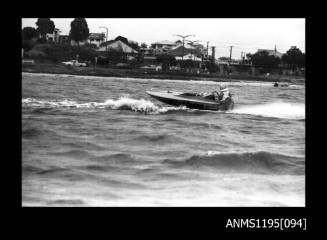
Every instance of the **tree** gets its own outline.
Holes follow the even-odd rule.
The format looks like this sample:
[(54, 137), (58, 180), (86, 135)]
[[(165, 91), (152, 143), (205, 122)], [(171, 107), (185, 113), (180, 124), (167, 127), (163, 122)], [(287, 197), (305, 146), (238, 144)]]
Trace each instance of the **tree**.
[(36, 29), (32, 27), (24, 27), (22, 31), (22, 38), (24, 41), (27, 40), (33, 40), (31, 39), (36, 38), (38, 37), (38, 33)]
[(208, 69), (210, 73), (214, 73), (218, 71), (219, 69), (218, 64), (217, 66), (214, 62), (210, 61), (208, 62), (204, 62), (203, 64), (204, 68), (207, 68)]
[(141, 48), (147, 48), (148, 47), (146, 43), (142, 43), (141, 46)]
[(83, 41), (87, 39), (89, 35), (89, 30), (88, 25), (85, 19), (86, 18), (75, 18), (71, 23), (71, 29), (69, 35), (70, 39), (71, 39), (77, 42), (78, 46), (80, 41)]
[(157, 62), (162, 64), (162, 69), (165, 70), (169, 69), (169, 66), (176, 65), (176, 60), (174, 56), (166, 54), (161, 54), (156, 57), (156, 60)]
[(34, 44), (32, 40), (23, 40), (22, 45), (22, 49), (23, 47), (24, 51), (28, 51), (32, 49), (34, 47), (35, 43)]
[(124, 37), (120, 36), (117, 37), (113, 40), (118, 41), (119, 40), (123, 42), (128, 45), (128, 39)]
[(79, 60), (84, 61), (92, 61), (97, 54), (95, 50), (92, 48), (85, 46), (82, 47), (84, 48), (81, 48), (77, 46), (73, 46), (66, 44), (57, 44), (53, 45), (46, 45), (43, 49), (44, 53), (46, 54), (49, 59), (51, 59), (56, 62), (63, 61), (65, 61), (73, 59), (78, 55), (79, 55)]
[(105, 57), (109, 60), (109, 62), (113, 63), (122, 62), (126, 61), (125, 60), (125, 56), (124, 52), (120, 49), (110, 49), (105, 53)]
[(53, 33), (55, 28), (55, 25), (53, 21), (48, 18), (38, 18), (36, 25), (38, 26), (37, 30), (41, 35), (42, 39), (46, 40), (46, 34), (49, 33)]
[(298, 67), (304, 67), (305, 65), (305, 55), (300, 49), (295, 46), (292, 46), (283, 56), (282, 58), (283, 62), (287, 64), (292, 67), (293, 70)]
[(130, 47), (136, 50), (139, 50), (140, 47), (137, 42), (133, 41), (129, 41), (128, 44)]
[(29, 51), (30, 50), (34, 47), (35, 43), (35, 39), (38, 37), (38, 33), (36, 29), (32, 27), (24, 27), (22, 31), (22, 47), (25, 51)]
[(280, 60), (279, 58), (269, 54), (267, 51), (261, 51), (254, 54), (247, 54), (246, 56), (251, 60), (253, 65), (257, 67), (262, 67), (268, 69), (270, 69), (278, 67)]
[(253, 54), (249, 53), (247, 53), (246, 56), (247, 59), (251, 59)]

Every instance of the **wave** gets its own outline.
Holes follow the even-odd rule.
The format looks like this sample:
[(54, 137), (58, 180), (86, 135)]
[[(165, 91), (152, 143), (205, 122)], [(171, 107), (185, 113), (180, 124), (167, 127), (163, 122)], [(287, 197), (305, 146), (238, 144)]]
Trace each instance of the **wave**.
[(58, 108), (68, 108), (91, 109), (103, 109), (126, 110), (130, 110), (134, 111), (148, 114), (152, 114), (169, 113), (173, 111), (187, 110), (187, 107), (164, 107), (156, 105), (149, 100), (141, 99), (135, 99), (127, 97), (121, 97), (116, 100), (112, 99), (108, 99), (104, 102), (93, 102), (79, 103), (73, 100), (67, 99), (56, 101), (39, 100), (32, 98), (26, 98), (22, 100), (22, 106), (27, 107), (47, 109)]
[(184, 139), (177, 137), (173, 135), (164, 134), (161, 134), (157, 135), (143, 135), (135, 137), (130, 140), (133, 144), (134, 145), (145, 145), (143, 144), (159, 145), (174, 144), (179, 143), (184, 141)]
[(51, 205), (62, 206), (73, 206), (77, 205), (78, 206), (85, 205), (85, 202), (83, 200), (79, 199), (60, 199), (56, 200), (52, 200), (47, 202), (47, 205), (53, 206)]
[(33, 128), (22, 129), (22, 138), (26, 138), (27, 139), (37, 137), (42, 134), (42, 131), (36, 128), (35, 128), (31, 127)]
[(23, 174), (28, 174), (40, 172), (44, 170), (45, 169), (38, 167), (40, 166), (36, 166), (28, 164), (23, 164), (22, 167), (22, 174), (25, 175)]
[(136, 160), (135, 159), (132, 155), (124, 153), (115, 153), (117, 154), (106, 155), (100, 156), (93, 158), (94, 160), (99, 161), (105, 163), (117, 163), (119, 164), (126, 163), (128, 164), (135, 163)]
[(266, 117), (273, 117), (277, 118), (290, 119), (301, 120), (305, 119), (305, 106), (304, 104), (294, 103), (278, 102), (274, 102), (272, 103), (262, 104), (246, 106), (238, 107), (232, 110), (227, 112), (228, 113), (241, 114), (245, 114), (256, 115)]
[(23, 140), (24, 139), (29, 139), (38, 138), (42, 136), (51, 136), (53, 140), (56, 139), (58, 138), (56, 137), (60, 137), (57, 132), (49, 129), (46, 129), (38, 128), (34, 126), (23, 126), (21, 134)]
[(248, 172), (262, 174), (281, 174), (304, 175), (305, 172), (304, 167), (304, 158), (295, 156), (291, 156), (273, 153), (262, 151), (256, 152), (234, 153), (222, 153), (213, 151), (209, 151), (206, 155), (199, 156), (195, 155), (183, 160), (177, 160), (165, 159), (162, 163), (168, 164), (174, 167), (183, 167), (200, 168), (205, 167), (225, 171)]
[(56, 152), (50, 152), (47, 154), (51, 155), (60, 157), (60, 156), (69, 158), (84, 159), (88, 159), (94, 157), (96, 157), (84, 148), (84, 150), (71, 150)]

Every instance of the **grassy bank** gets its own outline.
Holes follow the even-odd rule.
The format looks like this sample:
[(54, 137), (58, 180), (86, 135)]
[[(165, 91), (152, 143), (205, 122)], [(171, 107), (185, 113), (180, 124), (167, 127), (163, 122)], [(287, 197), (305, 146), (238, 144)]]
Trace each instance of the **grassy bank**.
[(304, 83), (304, 79), (299, 77), (292, 76), (292, 77), (279, 75), (266, 77), (267, 76), (253, 76), (246, 74), (233, 74), (229, 76), (223, 75), (218, 73), (210, 74), (198, 74), (183, 72), (168, 72), (151, 70), (137, 69), (120, 69), (112, 68), (96, 67), (98, 68), (90, 67), (69, 67), (62, 64), (56, 63), (36, 63), (32, 64), (22, 64), (22, 72), (40, 73), (44, 73), (63, 74), (95, 76), (116, 77), (120, 77), (143, 78), (147, 79), (151, 78), (162, 79), (189, 80), (199, 80), (222, 81), (237, 81), (241, 80), (256, 81), (264, 81), (273, 82), (277, 81), (281, 82)]

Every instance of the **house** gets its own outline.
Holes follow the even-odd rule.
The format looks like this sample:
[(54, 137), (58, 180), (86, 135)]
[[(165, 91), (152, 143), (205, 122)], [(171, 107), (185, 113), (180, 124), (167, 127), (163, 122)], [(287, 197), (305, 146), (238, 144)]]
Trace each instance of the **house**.
[(77, 46), (77, 45), (81, 46), (85, 45), (88, 41), (87, 38), (86, 40), (77, 42), (77, 41), (74, 40), (70, 40), (70, 44), (73, 46)]
[(202, 55), (208, 55), (207, 51), (207, 47), (206, 49), (202, 44), (193, 44), (192, 46), (196, 48)]
[(145, 56), (153, 55), (154, 51), (154, 49), (150, 48), (139, 48), (139, 53), (143, 54)]
[(176, 46), (183, 45), (183, 42), (180, 40), (178, 40), (175, 42)]
[(221, 58), (217, 59), (216, 58), (215, 63), (218, 65), (229, 65), (230, 64), (229, 59)]
[(127, 54), (133, 55), (138, 53), (138, 51), (137, 51), (128, 45), (123, 42), (119, 40), (115, 41), (116, 40), (112, 40), (102, 43), (97, 51), (99, 52), (103, 52), (113, 50), (120, 51)]
[(157, 62), (157, 58), (154, 56), (144, 56), (143, 59), (143, 63), (146, 64), (156, 64)]
[(60, 33), (61, 31), (57, 28), (55, 28), (53, 32), (54, 33), (47, 33), (46, 36), (47, 41), (58, 43), (59, 41)]
[(79, 41), (79, 44), (76, 41), (72, 40), (71, 39), (70, 44), (74, 46), (75, 45), (80, 45), (81, 46), (87, 44), (87, 43), (96, 45), (96, 47), (100, 47), (100, 45), (104, 43), (105, 39), (105, 34), (103, 33), (90, 33), (89, 37), (85, 40), (83, 41)]
[(69, 36), (67, 35), (60, 35), (59, 38), (59, 43), (68, 43), (69, 41)]
[(175, 44), (177, 43), (166, 40), (163, 40), (163, 41), (156, 42), (151, 44), (152, 48), (157, 49), (169, 49), (177, 45)]
[(151, 44), (151, 47), (155, 50), (153, 51), (157, 54), (167, 52), (174, 47), (176, 47), (176, 43), (175, 42), (167, 41), (169, 40), (166, 40), (157, 42)]
[(186, 60), (190, 60), (200, 62), (202, 61), (202, 58), (195, 56), (197, 55), (191, 54), (187, 54), (183, 56), (183, 58), (180, 56), (175, 57), (176, 60), (183, 60), (181, 59)]
[(88, 43), (96, 45), (96, 47), (100, 47), (101, 44), (105, 42), (105, 34), (103, 33), (90, 33), (89, 37), (88, 38)]
[(169, 51), (169, 53), (175, 56), (182, 56), (188, 54), (193, 54), (197, 56), (201, 56), (202, 54), (200, 50), (195, 47), (191, 46), (192, 45), (185, 44), (184, 47), (182, 45), (174, 47)]
[(277, 51), (277, 49), (272, 50), (266, 49), (259, 49), (258, 48), (257, 53), (265, 51), (268, 52), (269, 56), (274, 56), (280, 58), (282, 58), (283, 54)]

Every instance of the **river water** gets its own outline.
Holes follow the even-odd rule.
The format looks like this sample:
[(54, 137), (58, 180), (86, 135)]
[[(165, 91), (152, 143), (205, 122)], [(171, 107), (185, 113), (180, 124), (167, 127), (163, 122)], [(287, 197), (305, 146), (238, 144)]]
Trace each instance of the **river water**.
[(162, 90), (208, 92), (218, 88), (219, 83), (208, 81), (189, 81), (99, 77), (22, 73), (22, 206), (305, 206), (305, 85), (292, 85), (288, 87), (274, 88), (271, 83), (253, 82), (225, 82), (234, 95), (235, 109), (227, 112), (203, 111), (165, 105), (147, 95), (146, 90)]

